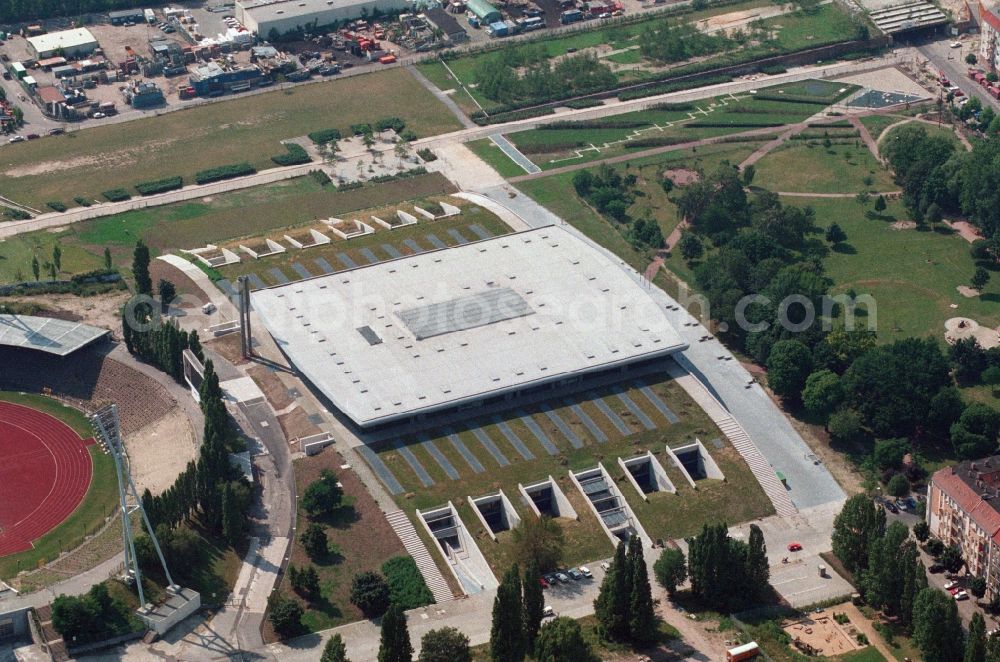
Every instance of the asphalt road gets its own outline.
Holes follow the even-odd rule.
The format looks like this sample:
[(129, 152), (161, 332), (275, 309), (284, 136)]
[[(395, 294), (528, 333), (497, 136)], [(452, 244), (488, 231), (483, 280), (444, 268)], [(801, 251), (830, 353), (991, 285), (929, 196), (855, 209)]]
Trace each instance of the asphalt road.
[(925, 57), (936, 70), (943, 74), (966, 94), (976, 97), (982, 102), (984, 107), (991, 106), (996, 110), (1000, 112), (1000, 101), (992, 97), (978, 84), (968, 78), (967, 72), (969, 68), (965, 61), (965, 57), (972, 51), (968, 42), (963, 42), (963, 48), (951, 48), (950, 44), (954, 41), (953, 37), (919, 45), (917, 51)]

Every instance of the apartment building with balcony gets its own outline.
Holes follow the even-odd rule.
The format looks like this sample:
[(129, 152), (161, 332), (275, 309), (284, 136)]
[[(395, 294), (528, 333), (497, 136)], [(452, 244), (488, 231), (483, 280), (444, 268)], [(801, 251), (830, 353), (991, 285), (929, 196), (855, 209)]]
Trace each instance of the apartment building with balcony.
[(947, 545), (960, 547), (969, 574), (985, 578), (987, 583), (987, 600), (1000, 593), (1000, 454), (944, 468), (934, 473), (928, 488), (928, 501), (926, 517), (932, 533)]

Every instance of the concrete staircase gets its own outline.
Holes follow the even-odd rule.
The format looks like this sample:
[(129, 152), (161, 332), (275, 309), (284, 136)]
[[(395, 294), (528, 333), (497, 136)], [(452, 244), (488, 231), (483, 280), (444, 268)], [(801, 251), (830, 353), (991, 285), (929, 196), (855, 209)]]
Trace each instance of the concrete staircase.
[(786, 489), (777, 476), (773, 467), (769, 464), (743, 428), (733, 417), (728, 415), (720, 417), (714, 421), (745, 460), (764, 491), (774, 506), (777, 514), (786, 517), (793, 517), (799, 512), (790, 500)]
[(403, 511), (395, 510), (386, 514), (386, 518), (403, 544), (407, 552), (414, 560), (434, 598), (436, 603), (440, 604), (454, 599), (453, 593), (429, 553), (424, 543), (417, 533), (412, 523)]

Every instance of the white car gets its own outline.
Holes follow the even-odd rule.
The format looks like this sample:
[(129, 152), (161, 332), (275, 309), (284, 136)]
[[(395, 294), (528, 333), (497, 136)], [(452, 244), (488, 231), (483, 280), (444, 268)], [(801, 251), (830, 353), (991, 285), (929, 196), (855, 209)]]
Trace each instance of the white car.
[(546, 605), (543, 609), (543, 618), (555, 617), (555, 612), (551, 606)]
[(102, 119), (106, 117), (107, 116), (103, 113), (101, 112), (97, 112), (92, 115), (93, 120), (94, 119)]
[(590, 570), (585, 566), (580, 566), (578, 570), (585, 578), (592, 578), (592, 574)]
[(9, 143), (14, 144), (12, 143), (17, 143), (25, 141), (27, 139), (23, 136), (19, 135), (15, 135), (9, 139)]
[(960, 590), (954, 595), (955, 601), (960, 601), (969, 599), (968, 593), (964, 590)]
[(950, 43), (950, 48), (961, 48), (962, 46), (961, 42), (957, 41)]
[(601, 565), (602, 570), (606, 572), (610, 570), (610, 564), (606, 562), (602, 562)]
[(945, 590), (949, 590), (957, 586), (958, 585), (957, 581), (953, 580), (951, 580), (946, 583), (944, 587)]

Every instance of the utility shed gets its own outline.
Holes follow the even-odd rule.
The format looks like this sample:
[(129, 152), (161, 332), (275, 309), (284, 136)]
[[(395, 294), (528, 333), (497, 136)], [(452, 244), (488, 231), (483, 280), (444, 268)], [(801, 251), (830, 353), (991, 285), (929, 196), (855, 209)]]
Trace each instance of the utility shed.
[(498, 22), (504, 21), (501, 14), (497, 8), (485, 0), (470, 0), (467, 4), (467, 9), (478, 18), (481, 24), (488, 25)]

